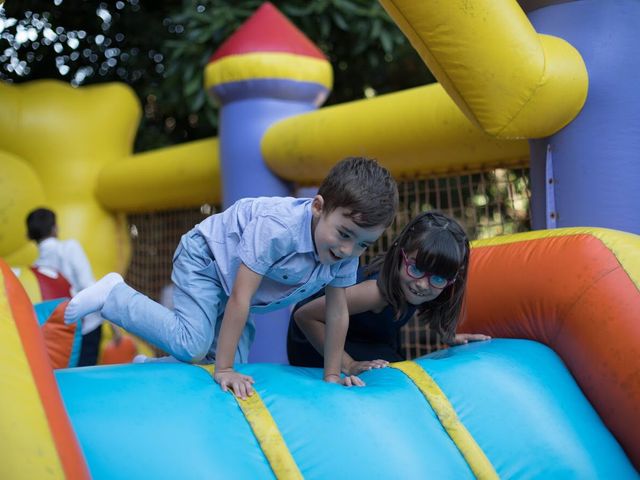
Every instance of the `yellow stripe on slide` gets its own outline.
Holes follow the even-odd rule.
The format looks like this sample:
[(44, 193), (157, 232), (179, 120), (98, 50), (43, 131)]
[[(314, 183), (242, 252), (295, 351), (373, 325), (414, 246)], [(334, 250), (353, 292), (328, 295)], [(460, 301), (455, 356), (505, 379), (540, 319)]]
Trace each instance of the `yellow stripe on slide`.
[[(254, 394), (245, 400), (242, 400), (234, 396), (259, 443), (277, 479), (304, 479), (284, 440), (273, 418), (258, 393), (254, 389)], [(215, 367), (214, 365), (197, 365), (213, 375)]]
[(422, 393), (435, 412), (442, 425), (461, 453), (475, 476), (479, 479), (499, 479), (498, 475), (487, 457), (463, 424), (459, 420), (453, 407), (444, 393), (430, 375), (416, 363), (411, 361), (391, 363), (391, 367), (400, 370), (411, 379)]

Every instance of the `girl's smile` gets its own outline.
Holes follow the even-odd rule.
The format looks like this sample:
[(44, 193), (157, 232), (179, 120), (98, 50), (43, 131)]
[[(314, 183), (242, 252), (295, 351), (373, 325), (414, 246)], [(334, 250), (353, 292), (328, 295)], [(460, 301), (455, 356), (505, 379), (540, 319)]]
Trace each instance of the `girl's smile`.
[(418, 306), (426, 302), (431, 301), (440, 296), (441, 290), (436, 290), (429, 287), (425, 289), (420, 289), (414, 286), (412, 286), (411, 282), (403, 282), (401, 278), (401, 288), (408, 302), (414, 306)]
[(409, 287), (410, 292), (417, 296), (423, 297), (427, 296), (425, 294), (421, 293), (420, 293), (414, 289), (409, 286), (408, 289)]

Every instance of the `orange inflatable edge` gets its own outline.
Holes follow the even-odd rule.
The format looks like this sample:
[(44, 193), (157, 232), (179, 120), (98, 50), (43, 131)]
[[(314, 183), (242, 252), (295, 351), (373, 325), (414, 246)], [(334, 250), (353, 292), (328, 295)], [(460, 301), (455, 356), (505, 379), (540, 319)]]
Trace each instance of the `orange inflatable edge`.
[(20, 283), (6, 263), (0, 260), (0, 268), (5, 279), (6, 294), (27, 359), (45, 412), (66, 477), (70, 479), (89, 479), (90, 475), (83, 455), (65, 409), (47, 356), (43, 338), (39, 330), (31, 302)]

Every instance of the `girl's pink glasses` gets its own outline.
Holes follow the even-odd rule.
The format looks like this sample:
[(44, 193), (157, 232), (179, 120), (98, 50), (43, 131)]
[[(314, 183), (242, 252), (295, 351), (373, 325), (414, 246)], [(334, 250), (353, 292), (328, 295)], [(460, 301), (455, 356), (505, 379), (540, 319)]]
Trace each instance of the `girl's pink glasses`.
[(403, 249), (400, 249), (402, 254), (407, 275), (412, 278), (418, 280), (427, 277), (429, 285), (434, 288), (441, 290), (449, 286), (455, 282), (456, 278), (448, 279), (441, 276), (424, 272), (418, 268), (414, 260), (409, 259)]

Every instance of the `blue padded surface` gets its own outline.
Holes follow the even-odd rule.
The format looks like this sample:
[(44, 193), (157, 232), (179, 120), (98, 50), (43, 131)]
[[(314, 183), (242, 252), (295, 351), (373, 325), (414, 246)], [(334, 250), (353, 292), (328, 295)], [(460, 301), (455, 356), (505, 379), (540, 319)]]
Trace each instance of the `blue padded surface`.
[[(185, 364), (154, 363), (148, 364), (82, 368), (55, 372), (63, 397), (94, 479), (131, 478), (269, 478), (274, 475), (233, 397), (222, 392), (203, 369)], [(469, 430), (502, 478), (637, 478), (637, 473), (612, 435), (608, 432), (555, 353), (539, 343), (521, 340), (495, 340), (458, 347), (420, 359), (418, 363), (432, 375), (449, 398), (465, 426)], [(274, 418), (293, 457), (305, 478), (448, 478), (455, 479), (472, 478), (471, 471), (417, 388), (402, 372), (394, 369), (373, 370), (362, 375), (368, 386), (348, 388), (321, 382), (321, 370), (266, 364), (249, 364), (238, 369), (255, 377), (256, 388)]]

